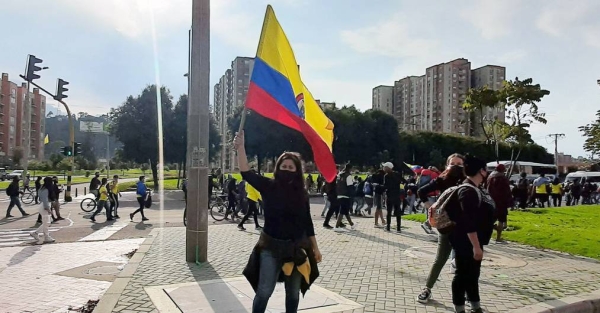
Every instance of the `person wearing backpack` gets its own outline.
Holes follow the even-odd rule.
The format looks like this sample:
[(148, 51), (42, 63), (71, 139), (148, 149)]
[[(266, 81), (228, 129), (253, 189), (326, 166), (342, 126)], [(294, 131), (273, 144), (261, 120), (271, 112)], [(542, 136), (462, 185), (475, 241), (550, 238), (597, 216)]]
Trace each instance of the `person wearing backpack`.
[(492, 235), (495, 218), (495, 205), (488, 193), (480, 189), (481, 185), (487, 180), (486, 162), (475, 157), (467, 156), (464, 161), (467, 178), (457, 190), (455, 202), (450, 202), (447, 211), (450, 219), (456, 223), (454, 229), (449, 235), (449, 240), (455, 252), (456, 272), (452, 282), (452, 300), (457, 313), (465, 313), (465, 293), (467, 294), (471, 307), (471, 313), (483, 313), (480, 303), (479, 286), (479, 280), (484, 252), (484, 246), (489, 244)]
[[(427, 202), (429, 193), (434, 190), (438, 190), (442, 192), (459, 185), (465, 178), (464, 171), (464, 156), (457, 154), (452, 154), (447, 159), (447, 166), (445, 171), (436, 179), (430, 182), (429, 184), (418, 189), (417, 193), (419, 197), (425, 204), (428, 211), (431, 204)], [(425, 286), (417, 298), (418, 303), (426, 304), (431, 299), (432, 295), (431, 291), (448, 259), (453, 253), (448, 234), (438, 234), (438, 245), (434, 262), (429, 272)], [(451, 262), (452, 267), (455, 263)], [(422, 228), (427, 229), (424, 225)], [(431, 227), (428, 222), (427, 225)]]
[(22, 215), (23, 216), (28, 216), (29, 214), (24, 211), (22, 207), (20, 202), (19, 197), (23, 192), (19, 189), (19, 177), (15, 176), (12, 181), (9, 185), (6, 190), (6, 195), (10, 197), (10, 203), (7, 209), (6, 218), (14, 217), (10, 213), (14, 206), (18, 206), (17, 207)]
[(148, 199), (149, 193), (147, 187), (145, 183), (145, 176), (140, 176), (138, 181), (136, 185), (136, 195), (139, 206), (137, 210), (132, 213), (130, 213), (130, 220), (133, 221), (133, 217), (139, 212), (140, 212), (142, 217), (142, 221), (146, 221), (149, 219), (145, 217), (144, 212), (145, 204), (147, 197)]
[(529, 196), (529, 182), (527, 178), (527, 173), (523, 171), (520, 175), (520, 178), (517, 184), (517, 187), (516, 196), (518, 200), (519, 204), (519, 208), (520, 210), (524, 210), (527, 208), (527, 204)]

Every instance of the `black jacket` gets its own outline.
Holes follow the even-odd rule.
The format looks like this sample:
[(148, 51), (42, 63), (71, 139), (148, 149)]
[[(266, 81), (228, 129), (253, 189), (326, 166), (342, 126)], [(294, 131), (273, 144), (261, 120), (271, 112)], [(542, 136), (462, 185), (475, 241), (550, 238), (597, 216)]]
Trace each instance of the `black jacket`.
[[(301, 265), (308, 259), (311, 269), (308, 284), (305, 279), (301, 279), (301, 290), (303, 297), (312, 284), (319, 277), (319, 272), (315, 256), (310, 242), (307, 237), (299, 241), (283, 241), (274, 239), (263, 232), (260, 236), (259, 241), (254, 248), (245, 268), (243, 274), (256, 292), (258, 285), (260, 274), (260, 253), (263, 249), (268, 250), (276, 257), (280, 259), (284, 263), (293, 262), (297, 265)], [(285, 278), (283, 270), (278, 277), (278, 282), (283, 282)]]

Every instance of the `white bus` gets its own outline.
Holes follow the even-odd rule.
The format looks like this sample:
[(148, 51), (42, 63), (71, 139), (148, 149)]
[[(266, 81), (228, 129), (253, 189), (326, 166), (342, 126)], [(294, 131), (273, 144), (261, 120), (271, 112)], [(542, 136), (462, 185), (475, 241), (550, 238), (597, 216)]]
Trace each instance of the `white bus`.
[(568, 174), (566, 177), (565, 182), (573, 182), (578, 181), (582, 184), (583, 184), (587, 182), (596, 183), (600, 183), (600, 172), (599, 172), (576, 171)]
[[(547, 164), (531, 162), (523, 161), (517, 161), (515, 171), (514, 169), (510, 178), (511, 181), (518, 181), (520, 177), (520, 173), (524, 172), (527, 173), (527, 178), (530, 180), (534, 180), (539, 177), (543, 173), (547, 177), (552, 180), (556, 177), (557, 167), (553, 164)], [(491, 162), (487, 163), (487, 170), (491, 172), (495, 169), (498, 164), (503, 164), (506, 168), (508, 174), (513, 163), (509, 160), (507, 161)]]

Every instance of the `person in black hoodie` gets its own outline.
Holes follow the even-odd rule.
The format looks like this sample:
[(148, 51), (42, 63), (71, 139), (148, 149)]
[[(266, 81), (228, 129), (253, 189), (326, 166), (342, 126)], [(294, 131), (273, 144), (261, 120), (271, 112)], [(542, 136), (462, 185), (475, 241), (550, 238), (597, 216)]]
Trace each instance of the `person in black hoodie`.
[(12, 181), (9, 185), (6, 190), (6, 194), (10, 197), (10, 203), (7, 210), (6, 214), (6, 218), (14, 217), (10, 213), (14, 206), (16, 205), (22, 215), (22, 216), (26, 216), (30, 215), (23, 210), (20, 202), (19, 197), (22, 193), (19, 187), (19, 177), (15, 176)]
[(264, 202), (264, 227), (257, 244), (253, 250), (248, 263), (243, 272), (256, 294), (254, 298), (252, 312), (259, 313), (265, 312), (270, 298), (278, 281), (285, 281), (285, 312), (294, 313), (298, 311), (300, 293), (304, 294), (319, 275), (317, 264), (322, 258), (316, 241), (313, 223), (311, 216), (308, 193), (304, 188), (301, 162), (298, 154), (285, 152), (277, 160), (274, 173), (274, 179), (261, 176), (250, 170), (244, 146), (244, 135), (243, 131), (235, 135), (234, 146), (238, 153), (238, 162), (242, 177), (261, 194)]
[(35, 199), (35, 204), (39, 204), (39, 198), (38, 193), (42, 185), (42, 177), (40, 176), (38, 176), (35, 182), (35, 192), (36, 190)]
[(484, 253), (483, 247), (488, 244), (491, 238), (495, 221), (494, 213), (495, 207), (494, 202), (488, 193), (480, 188), (487, 178), (486, 162), (475, 157), (467, 156), (464, 163), (467, 177), (457, 191), (453, 202), (448, 204), (448, 212), (450, 219), (456, 223), (455, 227), (449, 238), (452, 246), (455, 251), (456, 272), (452, 282), (452, 297), (456, 312), (461, 313), (465, 312), (465, 291), (469, 299), (472, 313), (483, 313), (480, 305), (479, 284), (481, 265)]
[(396, 217), (397, 227), (397, 232), (400, 233), (401, 231), (401, 214), (402, 216), (401, 207), (401, 185), (404, 181), (402, 175), (398, 172), (393, 170), (394, 166), (392, 162), (387, 162), (382, 165), (385, 171), (384, 182), (384, 186), (387, 198), (386, 209), (387, 207), (387, 225), (385, 229), (387, 232), (391, 231), (391, 223), (392, 215)]

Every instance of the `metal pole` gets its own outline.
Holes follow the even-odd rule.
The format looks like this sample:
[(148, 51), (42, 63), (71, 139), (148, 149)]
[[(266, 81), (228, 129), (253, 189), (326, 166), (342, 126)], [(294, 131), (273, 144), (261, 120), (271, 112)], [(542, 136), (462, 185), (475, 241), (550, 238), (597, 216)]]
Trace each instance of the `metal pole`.
[[(31, 143), (30, 139), (31, 123), (31, 104), (30, 87), (30, 83), (31, 82), (27, 81), (27, 88), (24, 107), (24, 116), (26, 124), (25, 131), (25, 139), (26, 143), (23, 152), (23, 169), (22, 179), (24, 179), (28, 173), (28, 164), (30, 153), (30, 147)], [(19, 143), (20, 145), (23, 143)]]
[(190, 90), (188, 105), (188, 120), (187, 155), (189, 167), (188, 188), (188, 207), (187, 216), (188, 220), (186, 232), (186, 262), (207, 262), (208, 230), (208, 151), (209, 110), (210, 44), (210, 0), (193, 0), (192, 7), (192, 32), (190, 66), (189, 72)]
[(110, 179), (110, 148), (109, 144), (110, 138), (109, 132), (106, 132), (107, 138), (107, 151), (106, 155), (107, 159), (107, 180)]

